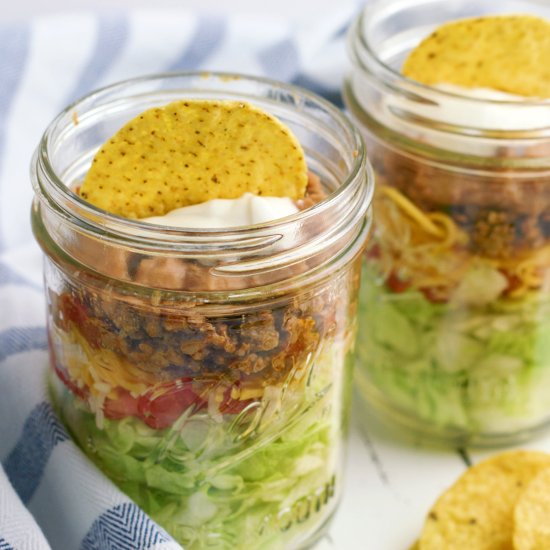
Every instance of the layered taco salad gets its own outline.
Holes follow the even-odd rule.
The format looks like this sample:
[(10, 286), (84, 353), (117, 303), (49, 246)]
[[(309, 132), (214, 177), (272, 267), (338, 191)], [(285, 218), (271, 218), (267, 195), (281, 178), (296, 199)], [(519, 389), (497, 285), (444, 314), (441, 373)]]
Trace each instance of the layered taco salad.
[[(454, 21), (437, 29), (410, 53), (403, 66), (404, 77), (423, 85), (427, 99), (432, 90), (442, 91), (430, 101), (402, 100), (399, 113), (407, 112), (409, 124), (419, 128), (416, 153), (405, 152), (404, 144), (386, 142), (381, 131), (370, 136), (370, 152), (377, 176), (376, 238), (368, 252), (361, 297), (362, 324), (357, 384), (366, 399), (397, 415), (400, 420), (434, 433), (460, 437), (517, 433), (546, 423), (550, 417), (550, 174), (537, 166), (550, 155), (550, 143), (517, 133), (550, 126), (550, 77), (546, 68), (550, 62), (550, 22), (532, 16), (504, 15)], [(457, 126), (478, 129), (467, 135), (458, 135)], [(437, 119), (439, 125), (428, 126), (427, 119)], [(472, 99), (466, 109), (462, 98)]]
[[(84, 268), (67, 270), (61, 261), (47, 265), (57, 283), (49, 291), (49, 330), (51, 362), (56, 374), (52, 387), (56, 403), (66, 424), (81, 447), (123, 490), (187, 549), (296, 548), (307, 541), (332, 514), (340, 495), (343, 433), (345, 429), (360, 256), (353, 264), (307, 284), (281, 291), (259, 272), (249, 278), (260, 291), (241, 299), (242, 282), (212, 273), (212, 262), (196, 256), (141, 255), (128, 249), (114, 249), (88, 243), (81, 255), (91, 263), (100, 261), (105, 275)], [(84, 180), (74, 186), (79, 196), (98, 208), (162, 231), (216, 229), (221, 240), (226, 228), (239, 228), (291, 216), (322, 201), (326, 194), (318, 177), (308, 171), (300, 143), (277, 118), (247, 103), (199, 99), (179, 101), (145, 111), (129, 122), (99, 149)], [(293, 274), (300, 275), (305, 267), (296, 265)]]

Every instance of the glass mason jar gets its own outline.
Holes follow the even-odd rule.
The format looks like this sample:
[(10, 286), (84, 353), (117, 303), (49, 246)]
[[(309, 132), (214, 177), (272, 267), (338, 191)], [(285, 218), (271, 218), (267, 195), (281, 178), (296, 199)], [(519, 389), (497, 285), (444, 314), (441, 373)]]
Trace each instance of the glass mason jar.
[(345, 103), (364, 134), (378, 185), (374, 203), (376, 229), (367, 251), (361, 300), (356, 384), (365, 413), (425, 439), (453, 444), (496, 445), (524, 439), (550, 422), (550, 101), (499, 95), (486, 90), (470, 92), (451, 86), (426, 86), (401, 76), (400, 69), (409, 52), (439, 25), (452, 20), (508, 11), (550, 17), (550, 6), (545, 2), (522, 0), (503, 4), (464, 0), (382, 0), (368, 6), (356, 20), (347, 38), (353, 67), (344, 84)]
[[(335, 107), (305, 90), (265, 80), (236, 75), (200, 73), (159, 76), (128, 81), (95, 92), (63, 111), (46, 130), (31, 166), (36, 196), (32, 214), (34, 233), (45, 253), (45, 277), (54, 402), (73, 436), (92, 460), (187, 549), (303, 548), (319, 537), (335, 509), (342, 489), (342, 461), (347, 418), (361, 260), (369, 230), (373, 184), (360, 134)], [(84, 176), (96, 151), (118, 128), (144, 110), (186, 97), (248, 101), (271, 113), (291, 128), (305, 149), (310, 170), (319, 177), (328, 196), (310, 208), (272, 222), (223, 230), (169, 228), (117, 217), (90, 205), (71, 190)]]

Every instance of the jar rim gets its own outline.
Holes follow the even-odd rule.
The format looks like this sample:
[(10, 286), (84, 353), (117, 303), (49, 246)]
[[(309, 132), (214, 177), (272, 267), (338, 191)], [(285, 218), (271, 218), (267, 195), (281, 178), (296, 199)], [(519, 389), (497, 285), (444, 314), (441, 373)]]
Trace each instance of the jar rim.
[[(36, 235), (46, 252), (63, 256), (77, 270), (89, 268), (109, 277), (111, 272), (101, 256), (92, 258), (83, 244), (81, 250), (75, 250), (75, 243), (97, 243), (100, 249), (135, 253), (134, 258), (161, 258), (195, 261), (208, 271), (209, 277), (223, 277), (229, 286), (255, 289), (273, 284), (289, 285), (323, 276), (327, 268), (336, 269), (364, 246), (372, 220), (370, 207), (374, 192), (374, 177), (366, 156), (364, 141), (358, 129), (337, 107), (310, 91), (273, 80), (233, 73), (182, 72), (152, 75), (124, 81), (98, 90), (72, 104), (55, 118), (44, 134), (31, 164), (31, 177), (36, 196), (33, 220)], [(79, 179), (88, 168), (88, 162), (106, 133), (135, 112), (187, 97), (245, 101), (264, 108), (290, 125), (295, 125), (308, 159), (309, 168), (329, 184), (328, 196), (315, 205), (288, 216), (268, 222), (224, 229), (170, 227), (121, 217), (89, 204), (70, 189), (67, 184)], [(76, 148), (65, 149), (72, 139), (81, 140)], [(131, 283), (133, 278), (129, 272), (122, 275)], [(169, 272), (168, 262), (163, 272)]]
[[(330, 209), (343, 194), (349, 193), (350, 189), (366, 166), (366, 150), (362, 136), (348, 118), (335, 106), (327, 100), (304, 88), (270, 79), (238, 73), (220, 72), (189, 71), (160, 73), (123, 80), (95, 90), (72, 103), (57, 115), (48, 126), (42, 136), (31, 165), (31, 174), (35, 193), (63, 214), (64, 218), (76, 217), (81, 228), (107, 230), (121, 237), (137, 237), (141, 240), (160, 241), (168, 242), (172, 240), (181, 244), (188, 238), (208, 239), (217, 240), (222, 233), (226, 238), (233, 235), (237, 238), (270, 229), (276, 229), (314, 217)], [(152, 224), (112, 214), (87, 202), (71, 190), (52, 165), (48, 149), (54, 131), (68, 117), (72, 117), (78, 108), (103, 96), (123, 90), (128, 86), (151, 83), (162, 80), (174, 80), (182, 78), (195, 79), (215, 78), (219, 81), (230, 82), (234, 80), (244, 81), (272, 87), (289, 93), (305, 102), (311, 102), (322, 107), (348, 135), (353, 142), (353, 162), (344, 181), (322, 201), (302, 211), (268, 222), (224, 229), (210, 228), (181, 228)], [(371, 175), (366, 171), (367, 188), (364, 212), (372, 200), (374, 183)], [(189, 88), (179, 90), (188, 93), (194, 89)]]

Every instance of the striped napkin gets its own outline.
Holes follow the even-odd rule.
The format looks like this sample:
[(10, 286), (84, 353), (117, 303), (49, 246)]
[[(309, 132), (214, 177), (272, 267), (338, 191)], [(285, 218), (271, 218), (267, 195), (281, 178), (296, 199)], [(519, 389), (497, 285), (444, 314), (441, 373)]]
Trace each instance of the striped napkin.
[(30, 158), (47, 124), (62, 108), (89, 91), (115, 81), (149, 73), (196, 69), (244, 72), (289, 81), (312, 89), (337, 103), (346, 60), (344, 40), (345, 30), (356, 10), (334, 8), (329, 15), (306, 21), (239, 16), (225, 18), (201, 17), (181, 11), (138, 11), (123, 15), (100, 16), (91, 14), (58, 15), (0, 26), (0, 389), (0, 550), (74, 550), (174, 549), (182, 548), (88, 461), (71, 440), (50, 406), (45, 386), (47, 362), (41, 253), (32, 236), (29, 220), (32, 193), (28, 175)]

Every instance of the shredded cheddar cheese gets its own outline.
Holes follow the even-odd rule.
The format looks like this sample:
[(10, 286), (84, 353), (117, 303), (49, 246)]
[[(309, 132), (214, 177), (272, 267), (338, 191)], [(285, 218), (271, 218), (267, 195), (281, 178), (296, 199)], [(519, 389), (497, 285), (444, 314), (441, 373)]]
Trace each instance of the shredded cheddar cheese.
[(550, 267), (550, 245), (527, 253), (522, 256), (508, 259), (489, 259), (473, 255), (467, 249), (470, 237), (451, 218), (442, 212), (424, 213), (397, 189), (382, 184), (378, 191), (376, 202), (378, 225), (378, 234), (381, 244), (381, 261), (385, 274), (396, 272), (403, 275), (417, 288), (438, 287), (451, 289), (458, 285), (465, 273), (475, 262), (482, 261), (488, 262), (491, 266), (506, 273), (515, 279), (515, 284), (508, 294), (511, 297), (521, 297), (531, 290), (539, 289), (544, 283), (544, 274)]
[(116, 398), (116, 388), (120, 387), (128, 391), (135, 396), (142, 394), (158, 381), (156, 376), (119, 357), (109, 349), (93, 349), (84, 337), (75, 328), (69, 332), (57, 331), (57, 337), (63, 340), (63, 347), (65, 351), (64, 363), (67, 369), (72, 382), (80, 388), (87, 388), (92, 396), (106, 398)]

